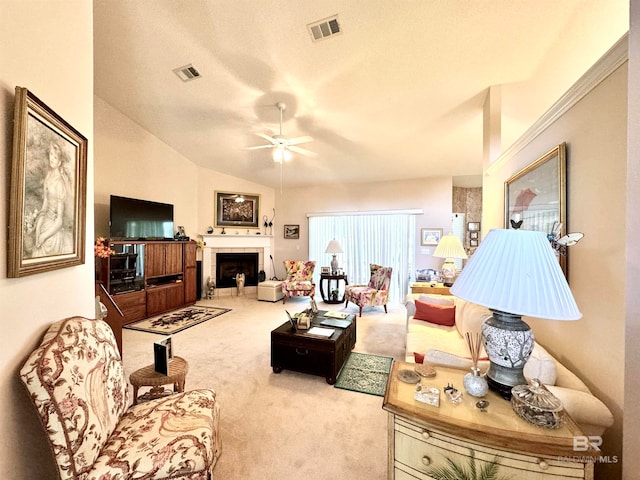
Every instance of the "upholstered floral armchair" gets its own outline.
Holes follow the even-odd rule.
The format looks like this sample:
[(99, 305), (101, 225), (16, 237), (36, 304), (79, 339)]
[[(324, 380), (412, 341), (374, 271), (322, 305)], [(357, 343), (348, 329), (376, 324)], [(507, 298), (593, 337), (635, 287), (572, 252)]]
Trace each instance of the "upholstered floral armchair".
[(297, 296), (308, 296), (313, 298), (315, 294), (315, 283), (313, 283), (313, 275), (316, 261), (307, 261), (287, 260), (283, 262), (286, 270), (286, 279), (282, 282), (283, 302), (285, 304), (288, 297)]
[(175, 394), (128, 408), (128, 387), (121, 359), (112, 330), (104, 321), (73, 317), (53, 324), (47, 331), (41, 344), (29, 357), (19, 373), (39, 414), (58, 468), (57, 475), (59, 479), (97, 480), (158, 479), (206, 480), (212, 477), (213, 468), (220, 454), (219, 423), (219, 407), (214, 390), (204, 389)]
[(370, 264), (370, 268), (371, 276), (368, 285), (361, 284), (347, 285), (345, 293), (345, 309), (350, 301), (359, 306), (359, 315), (361, 318), (363, 307), (370, 306), (383, 306), (386, 314), (387, 310), (388, 292), (391, 281), (392, 271), (392, 267), (385, 267), (374, 264)]

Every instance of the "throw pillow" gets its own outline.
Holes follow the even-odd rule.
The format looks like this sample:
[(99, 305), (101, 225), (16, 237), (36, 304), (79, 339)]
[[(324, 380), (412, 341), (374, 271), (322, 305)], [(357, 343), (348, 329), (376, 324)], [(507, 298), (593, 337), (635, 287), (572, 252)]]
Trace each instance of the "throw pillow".
[(526, 379), (530, 380), (536, 378), (540, 380), (540, 382), (546, 385), (555, 385), (557, 377), (557, 373), (556, 364), (553, 358), (543, 347), (536, 343), (531, 355), (525, 364), (523, 369), (523, 373)]
[(419, 300), (429, 304), (450, 306), (454, 305), (454, 301), (450, 298), (445, 298), (441, 296), (431, 295), (426, 295), (422, 294), (418, 299)]
[(415, 301), (416, 307), (416, 311), (414, 315), (414, 320), (422, 320), (431, 323), (444, 326), (455, 326), (455, 306), (434, 305), (418, 300)]

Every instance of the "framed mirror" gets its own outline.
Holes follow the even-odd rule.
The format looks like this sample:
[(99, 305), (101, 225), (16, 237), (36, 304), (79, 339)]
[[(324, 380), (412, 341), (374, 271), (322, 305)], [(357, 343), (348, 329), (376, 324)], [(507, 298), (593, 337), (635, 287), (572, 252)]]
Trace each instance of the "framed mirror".
[[(550, 234), (560, 223), (559, 237), (566, 235), (567, 218), (566, 213), (566, 144), (562, 143), (551, 150), (509, 178), (505, 183), (505, 228), (520, 228), (526, 230), (540, 231)], [(567, 275), (567, 257), (560, 254), (559, 259), (563, 272)]]

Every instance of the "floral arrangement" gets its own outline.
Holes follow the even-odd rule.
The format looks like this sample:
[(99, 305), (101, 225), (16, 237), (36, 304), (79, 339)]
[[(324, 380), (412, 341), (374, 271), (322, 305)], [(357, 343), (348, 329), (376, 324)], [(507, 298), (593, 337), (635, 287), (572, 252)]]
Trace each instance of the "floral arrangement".
[(94, 253), (95, 257), (107, 258), (115, 254), (115, 251), (110, 248), (108, 242), (102, 237), (97, 237), (94, 247)]

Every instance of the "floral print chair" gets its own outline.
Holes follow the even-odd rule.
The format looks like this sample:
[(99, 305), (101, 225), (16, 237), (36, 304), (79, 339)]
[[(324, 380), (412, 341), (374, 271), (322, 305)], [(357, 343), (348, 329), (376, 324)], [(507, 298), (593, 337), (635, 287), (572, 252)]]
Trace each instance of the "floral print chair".
[(128, 388), (121, 358), (111, 329), (104, 321), (73, 317), (53, 324), (46, 333), (40, 345), (29, 357), (19, 373), (39, 414), (58, 468), (56, 478), (89, 480), (162, 479), (204, 480), (212, 477), (213, 468), (220, 454), (219, 421), (219, 407), (214, 390), (204, 389), (175, 394), (128, 408)]
[(313, 283), (313, 275), (316, 261), (307, 261), (287, 260), (283, 262), (286, 270), (286, 279), (282, 282), (283, 304), (286, 303), (287, 298), (294, 296), (308, 296), (313, 298), (315, 294), (315, 283)]
[(345, 309), (350, 301), (359, 306), (359, 315), (361, 318), (363, 306), (383, 306), (386, 314), (387, 310), (388, 293), (392, 274), (392, 267), (385, 267), (374, 264), (370, 264), (370, 269), (371, 275), (369, 283), (366, 285), (362, 284), (348, 285), (345, 292)]

